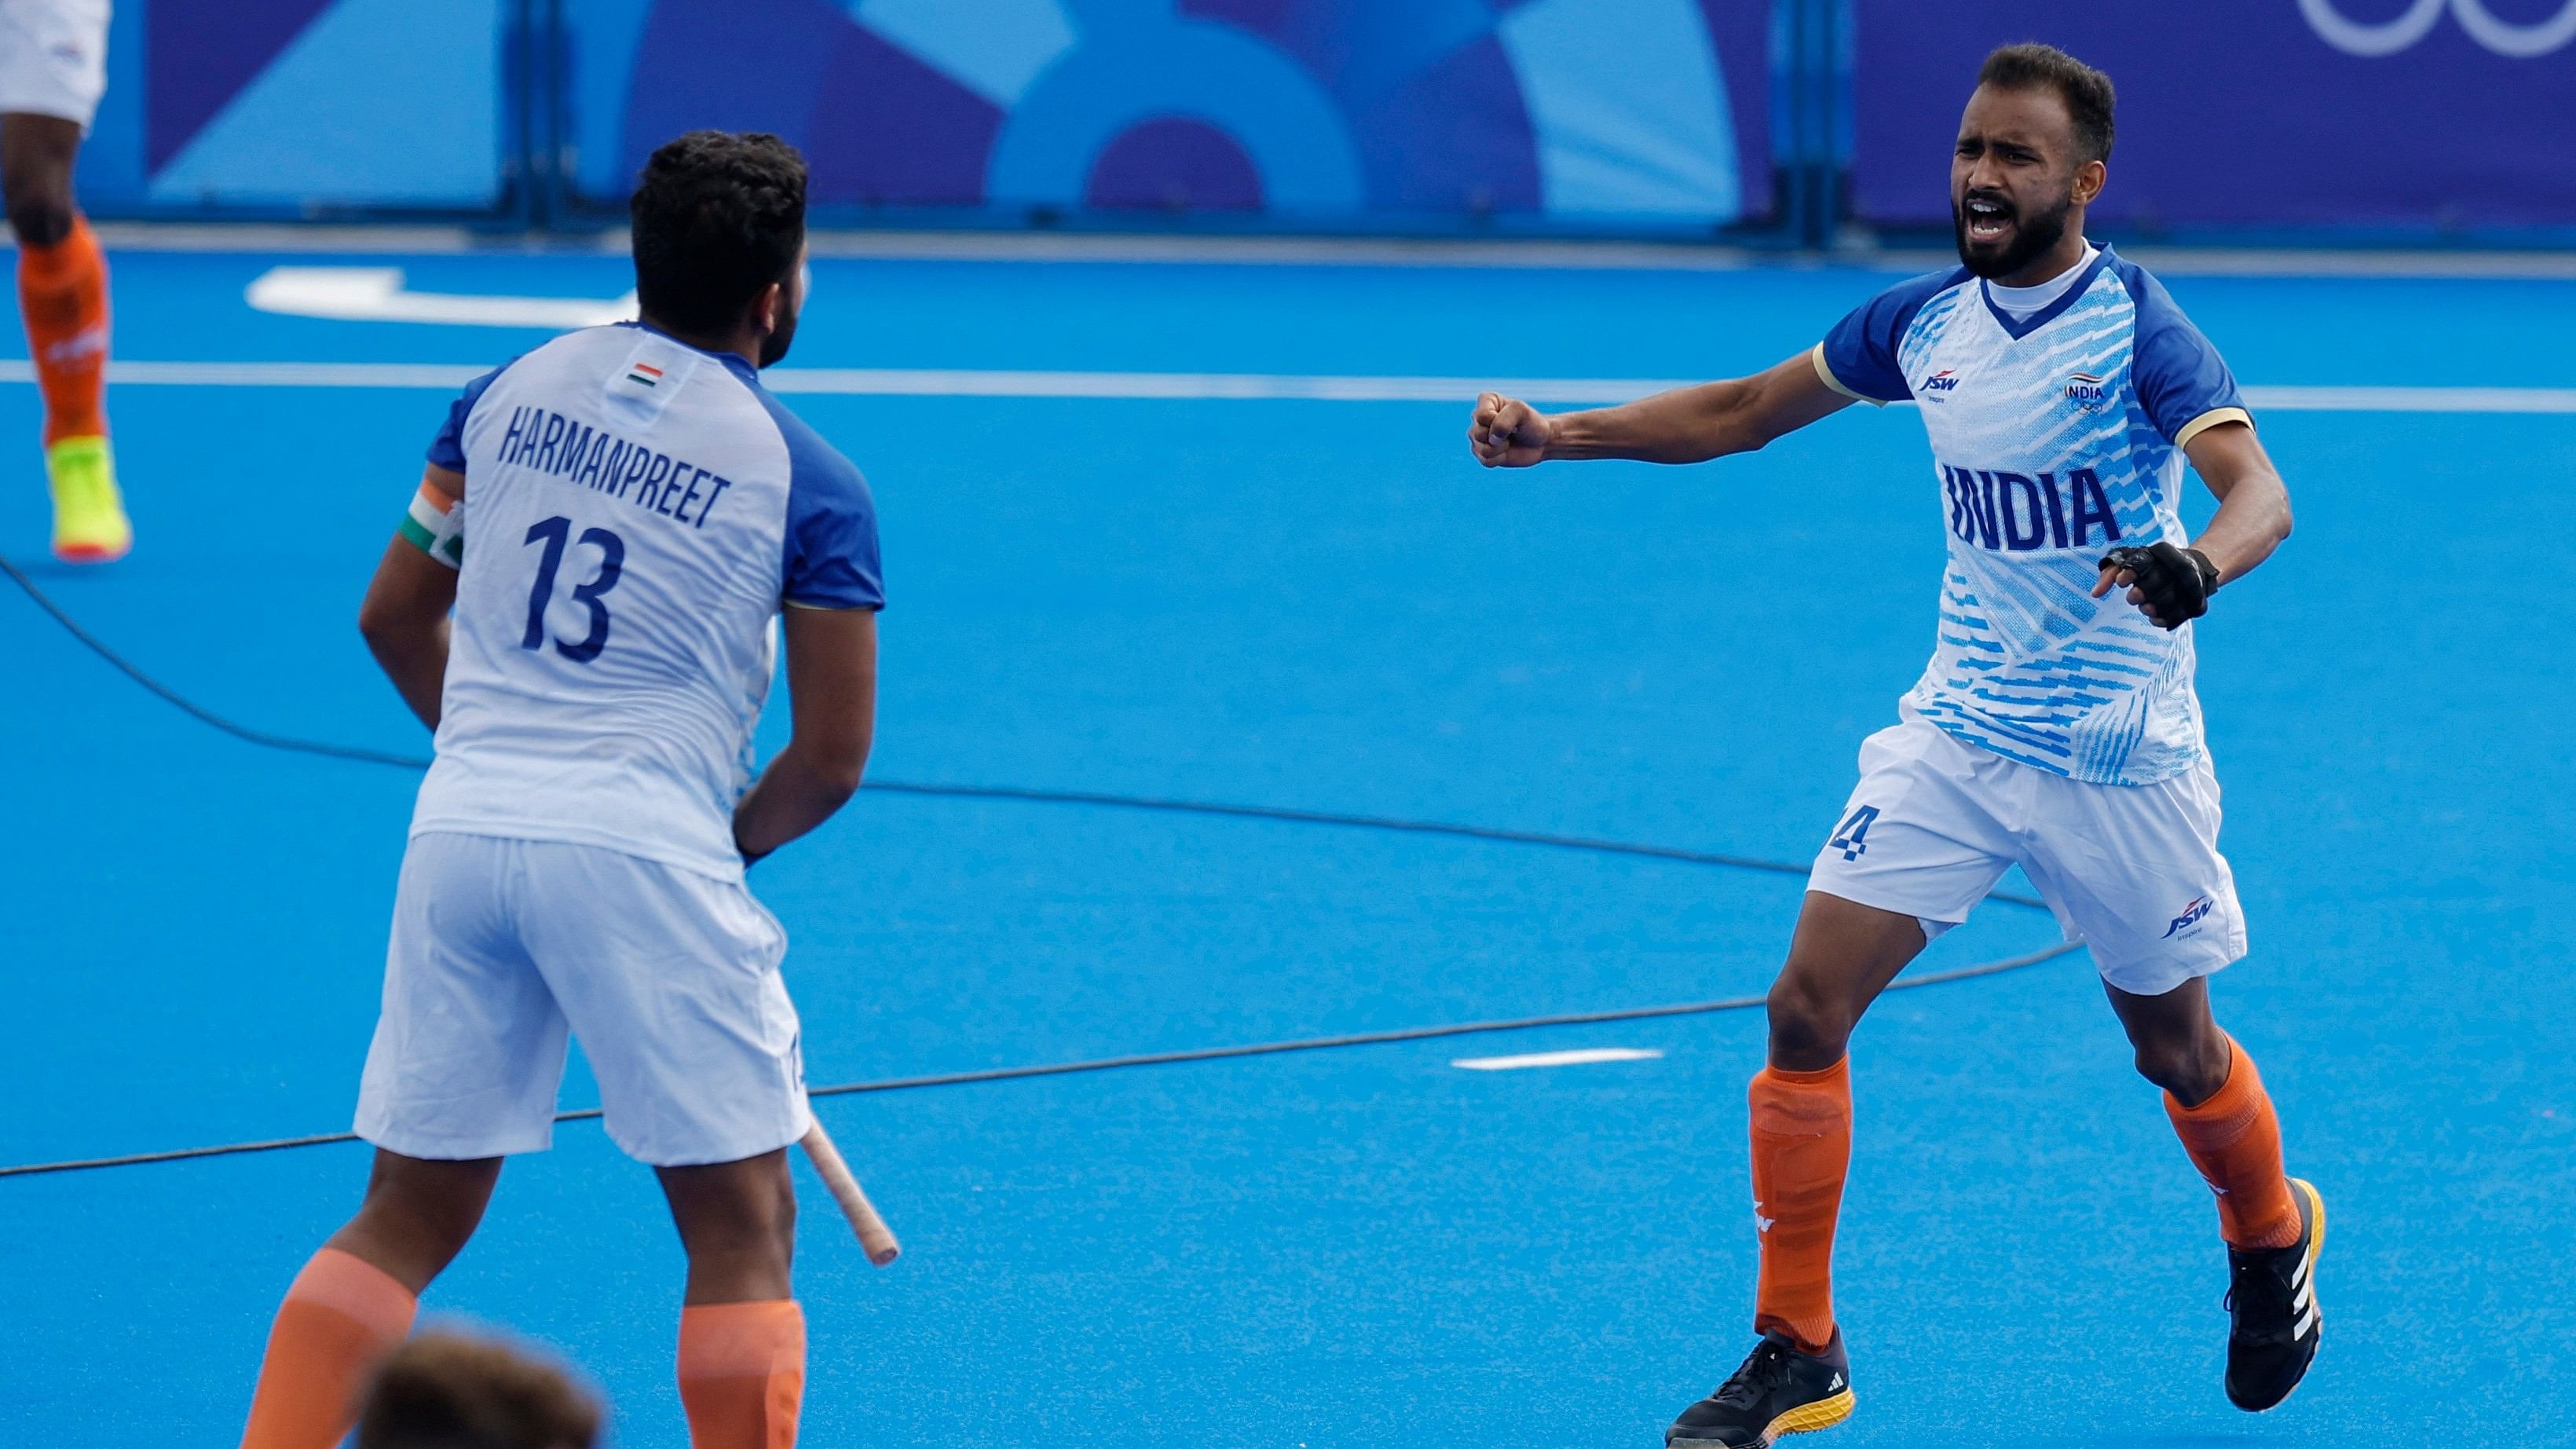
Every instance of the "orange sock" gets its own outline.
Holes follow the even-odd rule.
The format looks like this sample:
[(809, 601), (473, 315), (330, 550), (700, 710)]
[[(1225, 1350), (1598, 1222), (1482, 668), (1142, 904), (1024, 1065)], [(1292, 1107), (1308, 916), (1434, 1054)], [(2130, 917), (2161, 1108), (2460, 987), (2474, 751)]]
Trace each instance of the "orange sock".
[(85, 218), (76, 217), (71, 232), (56, 244), (21, 247), (18, 277), (22, 311), (46, 410), (44, 441), (49, 446), (66, 437), (105, 436), (103, 389), (109, 334), (107, 273), (104, 255)]
[(2190, 1158), (2217, 1196), (2222, 1236), (2231, 1245), (2244, 1249), (2285, 1247), (2299, 1240), (2300, 1222), (2285, 1176), (2277, 1116), (2252, 1059), (2230, 1036), (2231, 1058), (2229, 1076), (2219, 1091), (2197, 1106), (2185, 1107), (2169, 1093), (2164, 1095), (2167, 1112)]
[(1761, 1234), (1756, 1331), (1782, 1330), (1811, 1352), (1827, 1347), (1835, 1330), (1830, 1288), (1832, 1245), (1850, 1157), (1851, 1106), (1847, 1057), (1822, 1071), (1804, 1072), (1767, 1067), (1753, 1078), (1750, 1088), (1752, 1171), (1758, 1228)]
[(350, 1254), (325, 1247), (310, 1260), (294, 1282), (276, 1314), (243, 1442), (243, 1449), (333, 1449), (357, 1421), (357, 1397), (369, 1372), (407, 1336), (418, 1303), (413, 1293), (383, 1271)]
[(795, 1442), (805, 1371), (805, 1321), (799, 1306), (793, 1299), (687, 1307), (683, 1310), (678, 1355), (679, 1384), (693, 1449), (791, 1449)]

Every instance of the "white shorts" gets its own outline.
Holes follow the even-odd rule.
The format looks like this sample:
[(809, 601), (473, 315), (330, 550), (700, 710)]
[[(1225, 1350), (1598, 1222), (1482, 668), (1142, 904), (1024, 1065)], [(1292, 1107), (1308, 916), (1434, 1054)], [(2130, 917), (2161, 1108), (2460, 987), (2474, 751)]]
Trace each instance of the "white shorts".
[(355, 1128), (361, 1139), (406, 1156), (450, 1161), (547, 1149), (570, 1032), (578, 1034), (598, 1079), (607, 1133), (627, 1155), (654, 1166), (700, 1165), (750, 1158), (797, 1141), (809, 1128), (797, 1017), (779, 974), (786, 934), (744, 886), (598, 847), (429, 832), (412, 838), (400, 876), (379, 1022), (365, 1067)]
[(2156, 996), (2227, 966), (2246, 954), (2246, 934), (2230, 868), (2216, 847), (2221, 819), (2219, 788), (2205, 756), (2184, 774), (2143, 787), (2080, 782), (2017, 763), (1962, 742), (1909, 712), (1904, 722), (1874, 734), (1862, 745), (1860, 780), (1811, 872), (1810, 889), (1918, 918), (1932, 937), (1963, 921), (2010, 865), (2021, 865), (2071, 940), (2085, 941), (2103, 978), (2125, 992)]
[(105, 87), (105, 57), (110, 7), (109, 0), (0, 0), (0, 113), (29, 113), (73, 121), (88, 129)]

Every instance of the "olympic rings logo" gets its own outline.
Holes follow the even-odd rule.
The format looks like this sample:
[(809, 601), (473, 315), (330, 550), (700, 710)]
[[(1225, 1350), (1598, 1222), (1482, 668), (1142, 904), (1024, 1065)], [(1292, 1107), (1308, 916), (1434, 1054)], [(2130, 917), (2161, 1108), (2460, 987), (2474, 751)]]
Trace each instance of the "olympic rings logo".
[(2525, 25), (2499, 19), (2488, 10), (2485, 0), (2414, 0), (2403, 14), (2385, 22), (2356, 22), (2341, 14), (2334, 0), (2299, 0), (2300, 11), (2313, 30), (2331, 46), (2349, 55), (2375, 59), (2408, 50), (2420, 42), (2439, 21), (2446, 6), (2469, 37), (2488, 52), (2508, 58), (2527, 59), (2553, 53), (2576, 39), (2576, 0), (2567, 0), (2558, 14), (2547, 20)]

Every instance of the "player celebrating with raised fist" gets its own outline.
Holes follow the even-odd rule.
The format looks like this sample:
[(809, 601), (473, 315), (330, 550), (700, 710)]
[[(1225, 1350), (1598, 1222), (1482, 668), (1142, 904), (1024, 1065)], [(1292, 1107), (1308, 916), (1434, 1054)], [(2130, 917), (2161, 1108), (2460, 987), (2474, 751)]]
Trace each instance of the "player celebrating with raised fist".
[[(276, 1315), (243, 1443), (246, 1449), (330, 1449), (349, 1430), (358, 1381), (408, 1330), (420, 1291), (465, 1247), (508, 1155), (548, 1147), (569, 1033), (579, 1035), (598, 1080), (606, 1132), (625, 1153), (656, 1168), (688, 1259), (677, 1366), (694, 1449), (786, 1449), (795, 1439), (805, 1364), (805, 1320), (789, 1289), (795, 1201), (783, 1150), (809, 1132), (797, 1015), (779, 976), (786, 935), (744, 885), (745, 865), (822, 824), (856, 791), (872, 738), (880, 577), (874, 506), (859, 472), (763, 388), (757, 371), (786, 355), (802, 303), (806, 168), (777, 136), (694, 131), (654, 152), (630, 204), (640, 320), (561, 336), (468, 386), (431, 444), (420, 500), (381, 558), (360, 626), (393, 684), (436, 735), (397, 889), (380, 1018), (361, 1082), (355, 1132), (378, 1149), (363, 1205), (301, 1271)], [(781, 635), (792, 694), (792, 738), (755, 781), (748, 762)]]
[[(2071, 936), (2086, 940), (2145, 1077), (2159, 1086), (2186, 1152), (2214, 1190), (2232, 1274), (2227, 1396), (2248, 1411), (2277, 1405), (2305, 1375), (2320, 1337), (2312, 1273), (2326, 1228), (2320, 1195), (2284, 1172), (2277, 1120), (2252, 1059), (2213, 1021), (2205, 978), (2245, 954), (2245, 929), (2219, 836), (2219, 791), (2202, 738), (2191, 625), (2215, 591), (2257, 567), (2291, 531), (2288, 498), (2221, 358), (2145, 270), (2084, 239), (2085, 209), (2103, 190), (2113, 131), (2110, 81), (2057, 49), (2023, 44), (1990, 55), (1959, 127), (1950, 180), (1960, 267), (1893, 287), (1848, 316), (1815, 348), (1759, 375), (1660, 394), (1622, 407), (1550, 417), (1491, 393), (1477, 402), (1469, 442), (1488, 467), (1602, 457), (1686, 464), (1753, 450), (1853, 403), (1916, 399), (1932, 447), (1949, 552), (1932, 661), (1891, 726), (1863, 744), (1860, 781), (1816, 861), (1786, 965), (1769, 993), (1768, 1064), (1750, 1083), (1751, 1159), (1760, 1255), (1753, 1351), (1733, 1377), (1669, 1428), (1669, 1444), (1751, 1446), (1841, 1422), (1854, 1406), (1851, 1366), (1830, 1298), (1830, 1255), (1849, 1157), (1851, 1102), (1846, 1043), (1861, 1014), (1929, 939), (1960, 923), (2007, 867), (2021, 865)], [(2204, 533), (2188, 540), (2176, 509), (2186, 460), (2222, 502)]]

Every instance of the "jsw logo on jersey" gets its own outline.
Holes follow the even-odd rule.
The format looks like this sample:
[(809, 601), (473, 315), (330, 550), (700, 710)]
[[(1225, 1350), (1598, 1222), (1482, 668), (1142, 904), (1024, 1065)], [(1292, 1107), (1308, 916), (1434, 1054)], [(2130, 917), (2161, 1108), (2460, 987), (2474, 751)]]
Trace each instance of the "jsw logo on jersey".
[(2043, 548), (2088, 548), (2120, 541), (2122, 533), (2095, 469), (2078, 468), (2062, 476), (2045, 471), (2034, 476), (2006, 470), (1977, 470), (1942, 464), (1940, 470), (1948, 500), (1950, 532), (1964, 542), (1994, 551), (2031, 551)]
[(1957, 387), (1959, 380), (1953, 369), (1943, 369), (1926, 379), (1919, 390), (1928, 394), (1947, 394)]
[(2204, 895), (2193, 899), (2171, 923), (2164, 938), (2169, 939), (2192, 930), (2205, 920), (2214, 908), (2214, 898)]

